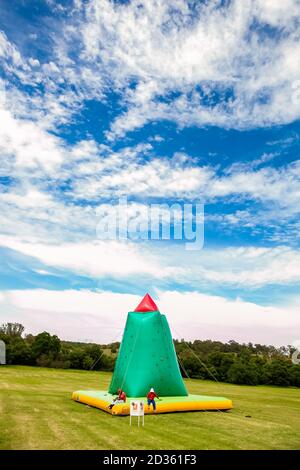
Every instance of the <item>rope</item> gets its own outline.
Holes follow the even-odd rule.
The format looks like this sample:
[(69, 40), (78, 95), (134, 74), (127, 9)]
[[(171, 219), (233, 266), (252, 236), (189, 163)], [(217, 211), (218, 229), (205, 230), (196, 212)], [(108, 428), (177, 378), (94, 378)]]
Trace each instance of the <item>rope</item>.
[[(207, 368), (204, 362), (200, 359), (195, 352), (184, 339), (183, 340), (184, 344), (189, 348), (192, 353), (198, 360), (201, 364), (209, 373), (218, 384), (219, 384), (219, 382), (212, 372)], [(184, 336), (180, 335), (178, 331), (173, 327), (173, 329), (179, 337), (184, 338), (182, 337)], [(217, 408), (214, 409), (218, 411), (221, 413), (224, 411)], [(203, 410), (206, 411), (208, 410)]]
[[(191, 352), (197, 359), (200, 363), (217, 383), (219, 383), (218, 379), (216, 377), (206, 365), (195, 352), (183, 338), (183, 342), (188, 348)], [(178, 331), (173, 327), (173, 328), (177, 335), (178, 333), (180, 338), (181, 337), (182, 337)], [(216, 370), (215, 371), (216, 373)]]
[(179, 354), (178, 355), (175, 348), (176, 355), (181, 366), (181, 367), (183, 370), (186, 376), (189, 380), (192, 380), (190, 376), (188, 375), (187, 370), (186, 370), (182, 361)]
[[(90, 368), (90, 371), (91, 369), (92, 371), (95, 366), (99, 361), (104, 354), (104, 350), (102, 350), (101, 354), (99, 356), (92, 364)], [(120, 335), (120, 330), (116, 335), (111, 342), (112, 343), (116, 341), (116, 340)]]
[(165, 344), (165, 348), (167, 352), (168, 350), (168, 344), (167, 337), (165, 329), (163, 322), (163, 318), (161, 314), (160, 317), (161, 329), (163, 333), (163, 339)]
[(99, 356), (92, 364), (90, 368), (90, 370), (94, 370), (93, 369), (95, 366), (99, 361), (103, 355), (104, 353), (104, 351), (102, 351), (102, 352)]
[(185, 341), (184, 342), (188, 347), (192, 353), (198, 360), (200, 363), (206, 370), (217, 383), (219, 383), (218, 379), (216, 377), (206, 365), (195, 352)]

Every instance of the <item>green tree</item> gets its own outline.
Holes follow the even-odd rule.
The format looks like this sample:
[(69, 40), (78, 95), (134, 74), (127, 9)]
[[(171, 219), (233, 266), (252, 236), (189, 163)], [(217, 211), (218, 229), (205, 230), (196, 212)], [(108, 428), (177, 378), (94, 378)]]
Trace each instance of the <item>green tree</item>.
[(68, 357), (68, 359), (70, 362), (70, 368), (75, 369), (84, 369), (85, 360), (86, 354), (84, 350), (78, 348), (77, 350), (71, 351)]
[(101, 369), (98, 370), (103, 370), (112, 371), (114, 370), (114, 366), (117, 358), (109, 356), (105, 354), (103, 354), (101, 358)]
[(286, 386), (290, 385), (289, 366), (288, 362), (285, 360), (279, 359), (275, 359), (268, 363), (264, 367), (263, 375), (264, 383), (274, 385), (282, 386)]
[(300, 365), (295, 364), (290, 366), (289, 370), (290, 384), (297, 387), (300, 387)]
[(227, 379), (228, 371), (231, 366), (235, 361), (235, 355), (232, 353), (215, 352), (208, 355), (208, 365), (212, 366), (212, 367), (215, 372), (216, 378), (221, 381), (226, 381)]
[(55, 335), (51, 335), (47, 332), (44, 332), (37, 335), (34, 339), (31, 346), (32, 353), (33, 357), (37, 359), (41, 356), (47, 356), (51, 359), (55, 359), (59, 353), (61, 348), (61, 343), (59, 338)]
[(10, 364), (33, 365), (34, 363), (29, 345), (20, 337), (12, 337), (6, 344), (7, 363)]
[(256, 385), (259, 383), (259, 379), (256, 368), (253, 364), (249, 363), (248, 364), (240, 360), (235, 361), (230, 367), (228, 371), (227, 378), (228, 382), (238, 384), (252, 385)]
[(102, 350), (101, 349), (98, 345), (94, 344), (92, 345), (88, 345), (85, 350), (88, 355), (94, 360), (92, 361), (98, 361), (102, 354)]
[(1, 325), (0, 330), (3, 333), (8, 336), (15, 337), (21, 337), (25, 329), (23, 325), (19, 323), (7, 323)]

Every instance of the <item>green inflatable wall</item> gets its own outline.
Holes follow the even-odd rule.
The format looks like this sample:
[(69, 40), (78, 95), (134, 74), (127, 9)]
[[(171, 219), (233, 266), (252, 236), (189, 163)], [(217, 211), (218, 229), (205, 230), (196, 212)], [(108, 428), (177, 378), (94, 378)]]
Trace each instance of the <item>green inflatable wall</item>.
[(109, 389), (109, 393), (116, 394), (119, 388), (123, 389), (128, 397), (141, 397), (146, 396), (152, 386), (159, 396), (187, 396), (188, 394), (181, 376), (170, 330), (166, 317), (158, 311), (138, 312), (130, 312), (129, 311), (122, 341), (116, 363), (115, 369)]

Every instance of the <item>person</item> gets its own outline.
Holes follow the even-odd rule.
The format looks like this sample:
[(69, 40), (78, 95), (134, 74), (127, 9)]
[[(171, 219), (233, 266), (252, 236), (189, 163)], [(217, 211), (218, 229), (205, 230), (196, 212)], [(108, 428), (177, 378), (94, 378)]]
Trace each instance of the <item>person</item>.
[(121, 403), (125, 403), (126, 401), (126, 395), (124, 391), (120, 388), (118, 390), (118, 395), (108, 407), (111, 410), (115, 404)]
[(147, 395), (148, 411), (150, 408), (151, 403), (154, 411), (156, 411), (156, 407), (155, 398), (159, 399), (158, 395), (156, 393), (152, 387)]

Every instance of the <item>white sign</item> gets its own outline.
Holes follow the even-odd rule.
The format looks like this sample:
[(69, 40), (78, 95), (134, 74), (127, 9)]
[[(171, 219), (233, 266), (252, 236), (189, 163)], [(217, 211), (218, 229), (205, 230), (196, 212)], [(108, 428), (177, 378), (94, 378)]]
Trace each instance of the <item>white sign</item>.
[(137, 416), (138, 418), (138, 427), (139, 425), (139, 421), (141, 416), (142, 418), (142, 424), (144, 427), (144, 402), (139, 400), (132, 400), (130, 403), (130, 426), (131, 424), (131, 417), (133, 416)]
[(133, 416), (143, 416), (144, 414), (144, 402), (142, 401), (135, 400), (130, 402), (130, 414)]

